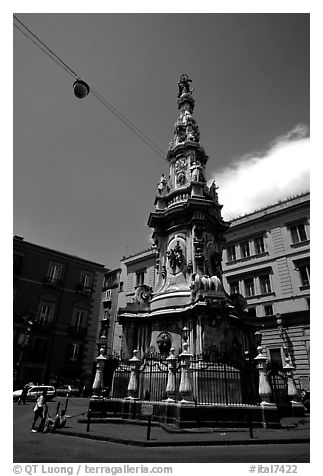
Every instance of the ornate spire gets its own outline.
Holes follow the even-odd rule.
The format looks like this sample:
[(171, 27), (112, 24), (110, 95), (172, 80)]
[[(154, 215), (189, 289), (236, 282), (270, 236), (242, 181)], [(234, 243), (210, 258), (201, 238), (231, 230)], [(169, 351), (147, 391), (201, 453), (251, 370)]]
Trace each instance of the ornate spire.
[(182, 74), (178, 83), (179, 90), (177, 100), (178, 108), (180, 112), (179, 117), (175, 124), (174, 138), (170, 145), (173, 148), (180, 144), (187, 142), (193, 142), (198, 143), (200, 137), (198, 125), (192, 115), (193, 113), (195, 102), (192, 95), (194, 88), (190, 89), (190, 85), (191, 81), (186, 74)]

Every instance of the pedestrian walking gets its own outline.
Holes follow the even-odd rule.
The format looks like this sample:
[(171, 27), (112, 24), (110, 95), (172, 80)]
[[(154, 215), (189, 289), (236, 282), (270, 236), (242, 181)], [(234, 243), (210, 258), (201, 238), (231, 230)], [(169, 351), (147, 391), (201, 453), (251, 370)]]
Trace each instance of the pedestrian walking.
[(45, 388), (42, 393), (38, 398), (36, 402), (36, 404), (34, 408), (34, 417), (32, 425), (32, 432), (37, 432), (36, 428), (35, 428), (37, 420), (41, 417), (41, 421), (39, 426), (38, 431), (43, 431), (45, 424), (47, 413), (47, 408), (46, 397), (47, 391)]
[(23, 405), (26, 405), (26, 398), (29, 387), (28, 383), (27, 385), (26, 383), (22, 390), (20, 397), (18, 398), (17, 405), (21, 405), (19, 404), (23, 403)]

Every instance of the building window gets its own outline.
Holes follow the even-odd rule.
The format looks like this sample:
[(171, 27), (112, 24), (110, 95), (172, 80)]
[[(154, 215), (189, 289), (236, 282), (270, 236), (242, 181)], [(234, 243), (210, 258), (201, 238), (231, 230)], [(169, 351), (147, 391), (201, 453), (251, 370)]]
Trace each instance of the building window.
[(80, 284), (85, 288), (90, 288), (92, 284), (92, 275), (88, 273), (82, 272), (81, 275)]
[(144, 281), (145, 271), (141, 271), (136, 273), (136, 287), (140, 286), (144, 284)]
[(71, 343), (69, 347), (69, 360), (74, 361), (76, 361), (80, 359), (81, 349), (81, 344), (73, 343)]
[(307, 236), (305, 227), (304, 223), (299, 223), (301, 224), (298, 224), (290, 226), (290, 230), (293, 244), (296, 244), (307, 240)]
[(308, 264), (304, 265), (299, 265), (298, 268), (302, 285), (303, 286), (309, 286), (310, 284), (310, 265)]
[(273, 306), (271, 305), (264, 305), (264, 310), (265, 316), (272, 316), (273, 314)]
[(249, 280), (244, 280), (245, 294), (247, 297), (255, 295), (254, 280), (255, 279), (247, 279)]
[(283, 366), (282, 353), (282, 349), (280, 348), (270, 348), (269, 351), (270, 364), (271, 370), (273, 373), (277, 373), (277, 372), (282, 370)]
[(123, 288), (124, 284), (122, 280), (119, 284), (119, 292), (123, 292)]
[(236, 282), (232, 282), (229, 284), (230, 288), (230, 294), (235, 294), (239, 293), (239, 283), (238, 281)]
[(76, 310), (74, 313), (72, 320), (72, 325), (75, 330), (79, 330), (85, 328), (86, 322), (86, 311), (80, 310)]
[(250, 256), (250, 249), (249, 242), (247, 241), (240, 244), (241, 255), (243, 259)]
[(235, 247), (234, 245), (227, 247), (227, 258), (228, 262), (231, 262), (236, 260), (236, 252)]
[(260, 236), (262, 237), (258, 237), (254, 240), (255, 252), (256, 254), (260, 254), (265, 252), (265, 250), (264, 237)]
[(253, 317), (257, 317), (257, 314), (256, 307), (248, 307), (248, 314)]
[(270, 279), (269, 275), (259, 276), (260, 290), (261, 294), (267, 294), (271, 292), (271, 288)]
[(50, 263), (49, 266), (45, 280), (48, 284), (55, 284), (59, 285), (61, 282), (62, 269), (62, 265), (61, 265), (54, 263)]
[(111, 289), (107, 289), (107, 290), (103, 292), (103, 299), (104, 303), (106, 301), (111, 301), (111, 296), (112, 294)]
[(104, 318), (107, 322), (108, 321), (111, 315), (111, 311), (110, 309), (106, 309), (105, 311), (104, 309)]
[(92, 293), (92, 284), (93, 278), (92, 274), (85, 272), (81, 272), (80, 281), (80, 282), (77, 287), (77, 290), (81, 293), (83, 293), (89, 295)]
[(44, 327), (48, 326), (51, 321), (52, 321), (54, 312), (54, 305), (52, 304), (45, 303), (41, 303), (39, 309), (39, 314), (38, 323), (39, 325)]

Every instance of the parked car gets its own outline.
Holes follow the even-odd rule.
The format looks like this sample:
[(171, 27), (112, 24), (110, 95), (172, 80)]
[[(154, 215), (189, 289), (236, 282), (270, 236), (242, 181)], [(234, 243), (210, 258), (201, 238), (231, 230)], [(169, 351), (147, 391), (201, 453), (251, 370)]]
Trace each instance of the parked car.
[(56, 392), (57, 396), (74, 397), (79, 396), (80, 392), (78, 388), (72, 385), (62, 385), (62, 386), (56, 389)]
[[(48, 386), (42, 385), (38, 386), (34, 385), (36, 386), (30, 386), (27, 392), (26, 399), (27, 400), (35, 400), (42, 394), (45, 389), (47, 390), (47, 394), (46, 396), (47, 400), (51, 400), (56, 397), (56, 392), (54, 387), (52, 386)], [(22, 388), (13, 392), (13, 400), (16, 401), (18, 400), (22, 392)]]

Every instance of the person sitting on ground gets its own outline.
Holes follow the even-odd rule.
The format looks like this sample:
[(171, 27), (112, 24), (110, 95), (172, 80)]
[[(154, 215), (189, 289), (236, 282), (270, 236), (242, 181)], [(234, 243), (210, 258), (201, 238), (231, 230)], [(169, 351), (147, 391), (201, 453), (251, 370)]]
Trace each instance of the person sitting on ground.
[(55, 419), (49, 418), (47, 420), (43, 432), (50, 432), (52, 433), (57, 429), (63, 428), (65, 426), (68, 416), (64, 413), (66, 413), (65, 410), (62, 410), (56, 414)]

